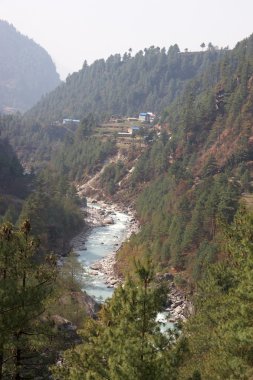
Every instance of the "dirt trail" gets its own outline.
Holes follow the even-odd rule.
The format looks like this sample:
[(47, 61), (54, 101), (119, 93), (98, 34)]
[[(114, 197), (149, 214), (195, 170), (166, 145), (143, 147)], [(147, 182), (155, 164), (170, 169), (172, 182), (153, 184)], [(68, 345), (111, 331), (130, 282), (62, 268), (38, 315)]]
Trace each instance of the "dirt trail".
[(94, 196), (97, 198), (103, 199), (107, 199), (107, 197), (103, 190), (102, 191), (101, 187), (99, 183), (99, 180), (105, 169), (107, 165), (111, 163), (115, 163), (118, 161), (125, 161), (126, 158), (119, 153), (118, 152), (115, 156), (111, 157), (107, 160), (105, 162), (101, 170), (91, 177), (84, 183), (80, 184), (77, 185), (77, 191), (79, 196)]

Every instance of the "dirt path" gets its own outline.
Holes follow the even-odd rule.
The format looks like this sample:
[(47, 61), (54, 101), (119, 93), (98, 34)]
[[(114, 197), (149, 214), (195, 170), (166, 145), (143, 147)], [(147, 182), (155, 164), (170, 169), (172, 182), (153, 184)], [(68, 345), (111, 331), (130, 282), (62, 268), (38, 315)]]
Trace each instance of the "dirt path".
[(124, 161), (125, 157), (121, 155), (118, 152), (118, 154), (106, 160), (103, 166), (99, 172), (98, 172), (93, 176), (88, 179), (85, 183), (77, 185), (77, 191), (79, 196), (95, 196), (95, 198), (98, 198), (106, 200), (108, 198), (107, 196), (101, 188), (100, 183), (99, 185), (99, 180), (104, 171), (108, 164), (115, 163), (118, 161)]

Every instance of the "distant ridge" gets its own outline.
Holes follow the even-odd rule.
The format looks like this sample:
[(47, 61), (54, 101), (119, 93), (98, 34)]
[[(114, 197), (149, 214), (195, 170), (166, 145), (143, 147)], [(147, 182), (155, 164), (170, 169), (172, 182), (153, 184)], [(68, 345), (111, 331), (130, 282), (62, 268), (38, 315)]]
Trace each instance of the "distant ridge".
[(60, 83), (60, 79), (53, 62), (46, 50), (27, 37), (18, 32), (14, 26), (5, 21), (0, 20), (0, 112), (8, 113), (12, 113), (16, 111), (25, 111), (34, 105), (40, 99), (42, 95), (51, 91)]
[(213, 49), (205, 52), (181, 53), (177, 44), (166, 49), (152, 46), (132, 56), (131, 52), (127, 52), (122, 56), (118, 54), (111, 55), (107, 60), (99, 59), (89, 66), (85, 60), (81, 70), (68, 76), (65, 83), (63, 83), (47, 96), (28, 112), (27, 116), (42, 122), (52, 122), (66, 118), (81, 119), (90, 112), (98, 115), (102, 118), (108, 115), (123, 115), (134, 116), (146, 110), (159, 113), (173, 101), (183, 90), (188, 82), (203, 72), (223, 56), (224, 51)]

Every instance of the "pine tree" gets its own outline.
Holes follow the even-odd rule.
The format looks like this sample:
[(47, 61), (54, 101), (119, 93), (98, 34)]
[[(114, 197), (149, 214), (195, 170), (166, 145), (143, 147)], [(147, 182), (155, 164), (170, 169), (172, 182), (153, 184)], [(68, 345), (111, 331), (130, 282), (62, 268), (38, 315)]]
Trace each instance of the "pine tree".
[(38, 250), (38, 244), (35, 239), (30, 237), (30, 222), (25, 220), (19, 229), (15, 229), (11, 224), (5, 224), (1, 226), (0, 233), (0, 346), (0, 379), (7, 379), (13, 378), (17, 380), (33, 376), (35, 372), (41, 365), (41, 361), (36, 364), (36, 358), (46, 336), (46, 324), (43, 324), (39, 319), (45, 311), (45, 302), (52, 290), (55, 276), (55, 261), (53, 255), (48, 255), (44, 263), (39, 263)]
[(83, 343), (72, 350), (65, 352), (62, 365), (53, 367), (54, 378), (64, 380), (84, 379), (139, 380), (172, 379), (176, 378), (176, 371), (173, 367), (173, 358), (170, 350), (173, 344), (174, 334), (170, 333), (166, 334), (161, 333), (159, 325), (156, 321), (157, 312), (163, 307), (166, 297), (166, 288), (155, 283), (152, 268), (138, 264), (136, 268), (137, 280), (128, 279), (124, 285), (117, 288), (112, 299), (105, 304), (100, 313), (98, 321), (88, 319), (81, 333)]
[(247, 213), (245, 209), (240, 209), (232, 225), (224, 227), (224, 242), (227, 254), (223, 262), (212, 266), (198, 287), (197, 295), (195, 299), (195, 313), (186, 325), (183, 334), (187, 337), (189, 354), (185, 362), (181, 367), (179, 378), (188, 380), (197, 378), (210, 379), (229, 379), (234, 380), (251, 378), (253, 373), (253, 342), (252, 338), (253, 326), (252, 310), (253, 304), (253, 287), (252, 283), (253, 273), (253, 215)]

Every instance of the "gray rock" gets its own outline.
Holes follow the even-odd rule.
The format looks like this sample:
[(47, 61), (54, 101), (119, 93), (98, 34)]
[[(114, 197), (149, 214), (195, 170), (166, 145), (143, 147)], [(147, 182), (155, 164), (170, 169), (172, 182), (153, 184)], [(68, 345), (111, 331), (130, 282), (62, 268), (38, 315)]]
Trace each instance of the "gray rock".
[(182, 306), (184, 302), (183, 300), (178, 300), (174, 302), (174, 306), (177, 307), (178, 306)]
[(182, 307), (181, 306), (177, 306), (174, 310), (175, 311), (173, 312), (178, 314), (182, 311)]
[(104, 223), (108, 225), (113, 224), (114, 224), (114, 220), (111, 218), (109, 217), (104, 219)]

